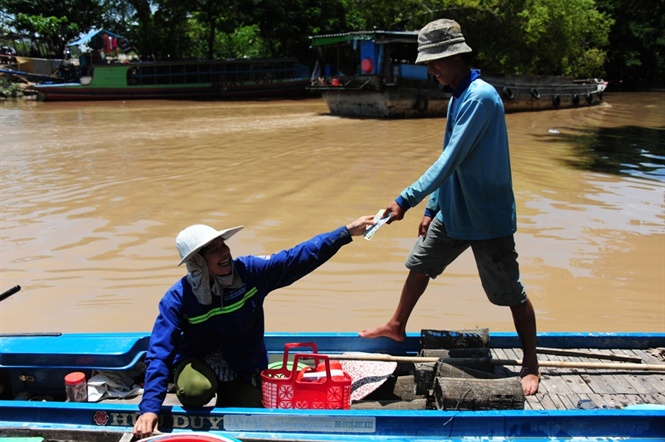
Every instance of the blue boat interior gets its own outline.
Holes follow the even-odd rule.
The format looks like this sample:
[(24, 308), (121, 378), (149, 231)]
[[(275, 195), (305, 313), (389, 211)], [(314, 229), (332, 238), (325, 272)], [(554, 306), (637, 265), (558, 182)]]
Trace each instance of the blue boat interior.
[[(450, 411), (443, 410), (369, 409), (334, 410), (209, 408), (193, 410), (174, 405), (165, 405), (163, 430), (168, 432), (201, 431), (235, 437), (243, 441), (275, 440), (288, 441), (440, 441), (513, 441), (517, 442), (562, 440), (567, 441), (648, 441), (665, 440), (665, 408), (644, 406), (624, 409), (522, 410)], [(129, 433), (138, 414), (137, 403), (121, 403), (110, 401), (91, 403), (65, 402), (64, 376), (73, 371), (83, 371), (88, 378), (96, 370), (140, 373), (150, 336), (145, 333), (71, 334), (51, 333), (36, 336), (0, 334), (0, 439), (12, 429), (27, 426), (35, 430), (58, 429)], [(319, 353), (330, 354), (353, 352), (379, 353), (397, 356), (417, 356), (422, 335), (411, 333), (403, 343), (383, 338), (367, 340), (350, 333), (270, 333), (265, 337), (270, 361), (282, 360), (286, 343), (315, 342)], [(539, 346), (563, 349), (589, 348), (592, 340), (594, 349), (645, 349), (665, 346), (665, 333), (539, 333)], [(489, 343), (491, 349), (519, 349), (519, 339), (515, 333), (492, 333)], [(53, 396), (50, 400), (26, 399), (31, 395)], [(16, 397), (17, 392), (28, 393), (24, 398)]]

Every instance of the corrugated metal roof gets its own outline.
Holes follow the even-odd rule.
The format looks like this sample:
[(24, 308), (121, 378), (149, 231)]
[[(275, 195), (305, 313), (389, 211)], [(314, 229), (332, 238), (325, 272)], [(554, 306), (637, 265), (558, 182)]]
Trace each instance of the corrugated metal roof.
[(399, 42), (413, 43), (417, 41), (418, 31), (357, 31), (353, 32), (318, 35), (309, 37), (312, 42), (312, 46), (318, 46), (331, 45), (346, 42), (364, 40), (373, 40), (380, 44)]

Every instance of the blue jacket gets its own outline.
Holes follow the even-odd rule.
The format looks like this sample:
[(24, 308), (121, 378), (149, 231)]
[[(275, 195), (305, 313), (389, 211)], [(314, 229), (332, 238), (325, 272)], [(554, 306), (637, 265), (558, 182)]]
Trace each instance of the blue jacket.
[(164, 400), (172, 371), (180, 361), (193, 357), (202, 359), (206, 354), (221, 352), (232, 369), (240, 376), (246, 378), (267, 368), (268, 359), (264, 339), (264, 300), (271, 291), (291, 284), (311, 272), (332, 257), (342, 246), (351, 242), (352, 238), (345, 226), (331, 232), (319, 235), (290, 249), (268, 256), (247, 256), (234, 259), (234, 267), (244, 284), (241, 288), (224, 291), (223, 301), (214, 295), (212, 305), (203, 305), (198, 302), (185, 276), (169, 289), (159, 303), (159, 313), (154, 326), (145, 360), (147, 364), (143, 397), (139, 407), (142, 413), (149, 412), (158, 413)]
[(503, 104), (499, 95), (493, 87), (481, 79), (476, 71), (472, 71), (461, 84), (457, 86), (449, 103), (443, 151), (440, 156), (418, 180), (402, 192), (396, 201), (405, 211), (414, 206), (430, 195), (425, 214), (431, 216), (438, 216), (445, 226), (449, 236), (457, 239), (474, 240), (497, 238), (512, 235), (516, 230), (516, 213), (512, 182), (508, 138)]

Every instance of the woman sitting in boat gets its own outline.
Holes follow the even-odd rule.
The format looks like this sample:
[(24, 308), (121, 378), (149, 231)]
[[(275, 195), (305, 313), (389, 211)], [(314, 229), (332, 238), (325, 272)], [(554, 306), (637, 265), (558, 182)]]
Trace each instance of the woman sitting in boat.
[(271, 291), (291, 284), (310, 273), (328, 260), (343, 246), (351, 242), (353, 237), (363, 234), (367, 227), (375, 224), (371, 215), (362, 217), (329, 233), (321, 234), (292, 248), (267, 256), (248, 256), (233, 258), (226, 241), (244, 227), (239, 226), (219, 231), (205, 225), (193, 225), (180, 232), (175, 241), (181, 258), (179, 265), (186, 263), (188, 274), (169, 289), (159, 303), (159, 313), (154, 326), (145, 360), (147, 364), (143, 395), (140, 405), (140, 415), (134, 427), (136, 437), (149, 437), (157, 427), (159, 411), (166, 396), (169, 381), (173, 380), (179, 401), (186, 407), (201, 407), (209, 403), (216, 395), (215, 406), (262, 407), (260, 372), (267, 368), (268, 361), (264, 338), (264, 299)]

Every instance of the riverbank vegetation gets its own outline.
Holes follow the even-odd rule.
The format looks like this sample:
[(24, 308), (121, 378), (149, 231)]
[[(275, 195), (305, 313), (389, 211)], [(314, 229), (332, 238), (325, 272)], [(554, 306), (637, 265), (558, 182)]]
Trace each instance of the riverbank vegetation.
[(313, 61), (308, 37), (312, 35), (372, 29), (399, 31), (417, 30), (433, 19), (444, 17), (454, 18), (461, 24), (468, 43), (474, 50), (473, 63), (486, 71), (522, 74), (567, 75), (575, 78), (602, 77), (627, 89), (662, 87), (665, 76), (665, 1), (647, 2), (640, 0), (514, 0), (509, 2), (494, 0), (310, 0), (100, 0), (42, 0), (38, 2), (19, 0), (0, 0), (0, 36), (3, 44), (26, 39), (45, 56), (61, 58), (67, 42), (92, 29), (106, 29), (126, 37), (144, 59), (224, 58), (247, 57), (293, 57), (303, 61)]

